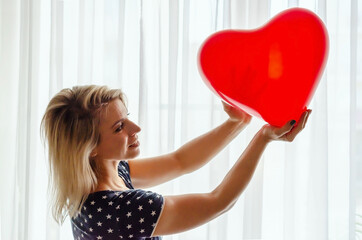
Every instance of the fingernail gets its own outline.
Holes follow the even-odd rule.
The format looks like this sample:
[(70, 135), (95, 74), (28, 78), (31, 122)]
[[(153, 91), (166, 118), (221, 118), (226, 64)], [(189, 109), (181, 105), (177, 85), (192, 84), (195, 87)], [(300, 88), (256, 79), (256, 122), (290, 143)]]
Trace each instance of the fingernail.
[(297, 122), (294, 120), (292, 120), (290, 123), (291, 127), (292, 126)]

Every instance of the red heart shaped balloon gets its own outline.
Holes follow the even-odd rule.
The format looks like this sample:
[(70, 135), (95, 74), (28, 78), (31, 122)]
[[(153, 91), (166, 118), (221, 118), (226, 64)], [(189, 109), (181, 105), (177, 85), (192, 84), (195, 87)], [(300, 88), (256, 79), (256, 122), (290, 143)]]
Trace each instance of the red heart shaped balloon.
[(311, 100), (323, 71), (326, 62), (328, 51), (328, 35), (323, 23), (316, 14), (308, 10), (300, 8), (293, 8), (282, 12), (277, 15), (261, 28), (252, 30), (225, 30), (215, 33), (206, 39), (200, 49), (198, 57), (200, 72), (206, 84), (219, 96), (228, 103), (264, 120), (274, 126), (282, 126), (287, 122), (293, 119), (297, 121)]

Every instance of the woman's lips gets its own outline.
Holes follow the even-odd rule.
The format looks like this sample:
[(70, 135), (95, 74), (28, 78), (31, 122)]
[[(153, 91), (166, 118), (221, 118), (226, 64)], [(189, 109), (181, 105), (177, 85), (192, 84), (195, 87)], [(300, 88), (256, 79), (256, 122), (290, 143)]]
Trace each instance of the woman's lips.
[(138, 147), (140, 144), (138, 140), (137, 141), (130, 145), (129, 147)]

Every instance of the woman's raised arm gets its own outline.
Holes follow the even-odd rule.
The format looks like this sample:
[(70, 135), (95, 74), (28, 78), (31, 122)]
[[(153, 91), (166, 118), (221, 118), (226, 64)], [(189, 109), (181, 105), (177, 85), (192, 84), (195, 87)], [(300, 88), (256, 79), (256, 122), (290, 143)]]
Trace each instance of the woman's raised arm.
[(223, 102), (224, 111), (229, 115), (229, 119), (219, 126), (212, 130), (198, 137), (187, 143), (178, 149), (175, 153), (176, 158), (179, 162), (184, 173), (192, 172), (198, 169), (204, 165), (208, 162), (227, 145), (249, 124), (251, 120), (251, 116), (243, 111), (230, 106)]
[(306, 111), (301, 117), (297, 126), (294, 127), (295, 121), (293, 121), (280, 128), (273, 127), (269, 125), (264, 126), (254, 137), (246, 149), (232, 168), (228, 173), (219, 186), (209, 193), (172, 196), (164, 196), (165, 203), (158, 223), (152, 236), (173, 234), (191, 229), (208, 222), (231, 208), (244, 190), (248, 184), (253, 175), (260, 158), (268, 143), (273, 140), (277, 139), (291, 142), (304, 127), (310, 111)]
[(230, 106), (223, 102), (224, 111), (229, 115), (229, 119), (217, 127), (202, 135), (188, 142), (175, 151), (165, 155), (140, 159), (129, 160), (130, 172), (133, 184), (137, 188), (145, 188), (154, 186), (168, 181), (178, 177), (184, 174), (189, 173), (198, 169), (207, 163), (228, 144), (250, 123), (251, 116), (243, 111)]

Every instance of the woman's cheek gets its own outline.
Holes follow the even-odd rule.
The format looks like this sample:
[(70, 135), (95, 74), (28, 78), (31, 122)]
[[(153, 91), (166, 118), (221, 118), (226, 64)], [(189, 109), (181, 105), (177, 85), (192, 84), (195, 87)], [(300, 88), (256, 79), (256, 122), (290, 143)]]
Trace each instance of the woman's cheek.
[(126, 141), (120, 141), (119, 148), (123, 150), (125, 152), (127, 149), (127, 145)]

